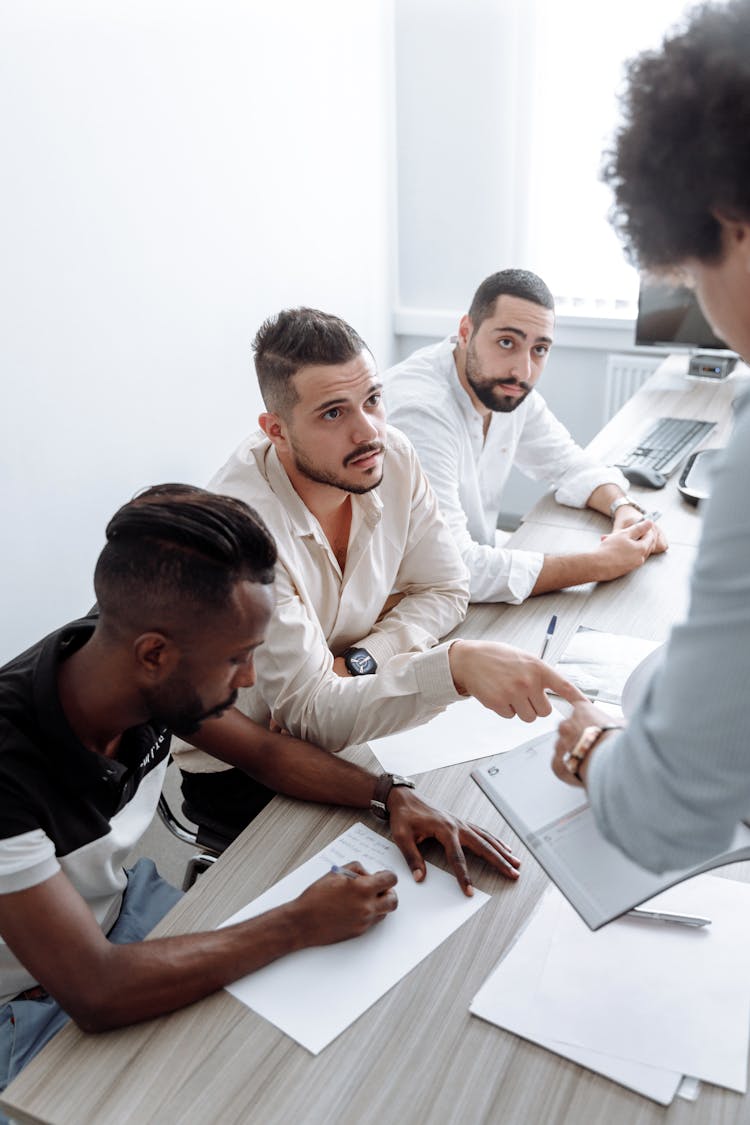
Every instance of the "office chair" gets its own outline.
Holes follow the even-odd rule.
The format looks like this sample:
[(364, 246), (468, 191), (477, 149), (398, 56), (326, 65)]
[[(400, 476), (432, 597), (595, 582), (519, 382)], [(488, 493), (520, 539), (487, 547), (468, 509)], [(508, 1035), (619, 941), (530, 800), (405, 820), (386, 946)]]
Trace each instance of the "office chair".
[(158, 803), (158, 814), (163, 824), (176, 838), (201, 850), (188, 861), (182, 887), (183, 891), (188, 891), (199, 875), (210, 867), (231, 841), (232, 837), (221, 832), (222, 826), (215, 823), (209, 824), (199, 824), (196, 830), (192, 829), (179, 820), (172, 810), (166, 797), (162, 791)]

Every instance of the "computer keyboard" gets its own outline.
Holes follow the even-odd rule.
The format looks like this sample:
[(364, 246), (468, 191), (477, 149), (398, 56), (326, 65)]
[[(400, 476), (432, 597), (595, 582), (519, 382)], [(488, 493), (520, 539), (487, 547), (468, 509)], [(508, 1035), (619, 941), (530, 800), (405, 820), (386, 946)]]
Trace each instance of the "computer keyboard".
[(696, 419), (662, 417), (656, 421), (634, 447), (623, 456), (618, 458), (618, 464), (625, 466), (650, 467), (667, 476), (677, 467), (684, 457), (694, 449), (710, 431), (715, 428), (715, 423)]

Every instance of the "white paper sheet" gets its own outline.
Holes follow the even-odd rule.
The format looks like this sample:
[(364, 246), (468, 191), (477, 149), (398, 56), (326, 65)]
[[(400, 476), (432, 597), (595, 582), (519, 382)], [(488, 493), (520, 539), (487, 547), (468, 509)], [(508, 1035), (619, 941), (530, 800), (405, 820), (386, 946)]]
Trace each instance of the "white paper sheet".
[(557, 729), (562, 715), (554, 708), (549, 716), (539, 717), (532, 723), (526, 723), (516, 717), (506, 720), (484, 706), (472, 697), (455, 703), (429, 722), (413, 729), (369, 741), (370, 746), (384, 770), (388, 772), (412, 775), (431, 770), (505, 752), (539, 735)]
[(549, 1035), (580, 1047), (594, 1044), (603, 1053), (671, 1069), (741, 1092), (746, 1091), (750, 1017), (750, 959), (747, 952), (750, 929), (750, 884), (703, 874), (657, 895), (644, 906), (707, 916), (713, 924), (701, 929), (621, 918), (593, 934), (563, 899), (559, 898), (554, 933), (536, 997), (545, 1012), (545, 1025)]
[(484, 904), (489, 896), (475, 888), (472, 899), (463, 894), (454, 876), (428, 863), (426, 879), (417, 884), (400, 852), (394, 844), (359, 822), (224, 923), (228, 925), (250, 918), (294, 898), (334, 865), (359, 860), (370, 873), (387, 868), (398, 873), (398, 909), (362, 936), (344, 942), (295, 952), (233, 983), (227, 988), (233, 995), (316, 1055)]
[(558, 904), (565, 902), (556, 890), (550, 887), (543, 897), (533, 917), (512, 948), (491, 974), (475, 997), (470, 1007), (473, 1014), (523, 1037), (664, 1105), (671, 1102), (681, 1082), (681, 1074), (605, 1054), (585, 1047), (572, 1045), (549, 1035), (544, 1004), (537, 997), (537, 990), (553, 937)]
[(556, 670), (594, 701), (621, 705), (623, 689), (632, 672), (644, 659), (661, 646), (661, 642), (596, 630), (580, 625), (569, 641), (567, 646), (556, 666)]

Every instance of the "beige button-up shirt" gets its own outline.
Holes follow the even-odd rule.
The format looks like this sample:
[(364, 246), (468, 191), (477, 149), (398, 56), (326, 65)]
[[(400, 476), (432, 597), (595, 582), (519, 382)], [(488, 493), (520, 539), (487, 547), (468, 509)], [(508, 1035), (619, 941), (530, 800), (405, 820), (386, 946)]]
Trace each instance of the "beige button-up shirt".
[[(383, 479), (376, 489), (361, 495), (352, 494), (352, 522), (344, 574), (319, 524), (293, 488), (271, 442), (259, 430), (244, 441), (209, 484), (210, 489), (243, 499), (260, 513), (276, 540), (279, 556), (276, 572), (276, 606), (263, 644), (256, 653), (256, 686), (241, 693), (239, 707), (257, 721), (266, 723), (270, 715), (292, 734), (334, 750), (425, 722), (458, 698), (448, 664), (448, 647), (437, 642), (465, 616), (469, 595), (468, 574), (411, 445), (401, 432), (389, 427)], [(355, 644), (366, 648), (379, 665), (374, 675), (342, 678), (333, 671), (333, 659)], [(179, 743), (173, 749), (183, 770), (196, 771), (221, 769), (217, 760)], [(403, 595), (396, 607), (383, 614), (386, 599), (394, 592)]]

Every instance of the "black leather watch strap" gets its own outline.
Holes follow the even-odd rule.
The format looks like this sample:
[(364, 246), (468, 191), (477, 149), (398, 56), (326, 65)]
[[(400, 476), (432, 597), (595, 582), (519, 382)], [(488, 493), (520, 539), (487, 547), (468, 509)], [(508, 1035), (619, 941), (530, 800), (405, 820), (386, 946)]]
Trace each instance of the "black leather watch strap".
[(387, 803), (392, 788), (401, 786), (415, 789), (415, 781), (399, 775), (384, 773), (377, 778), (372, 798), (370, 804), (370, 809), (377, 818), (388, 821), (390, 815), (388, 810)]

